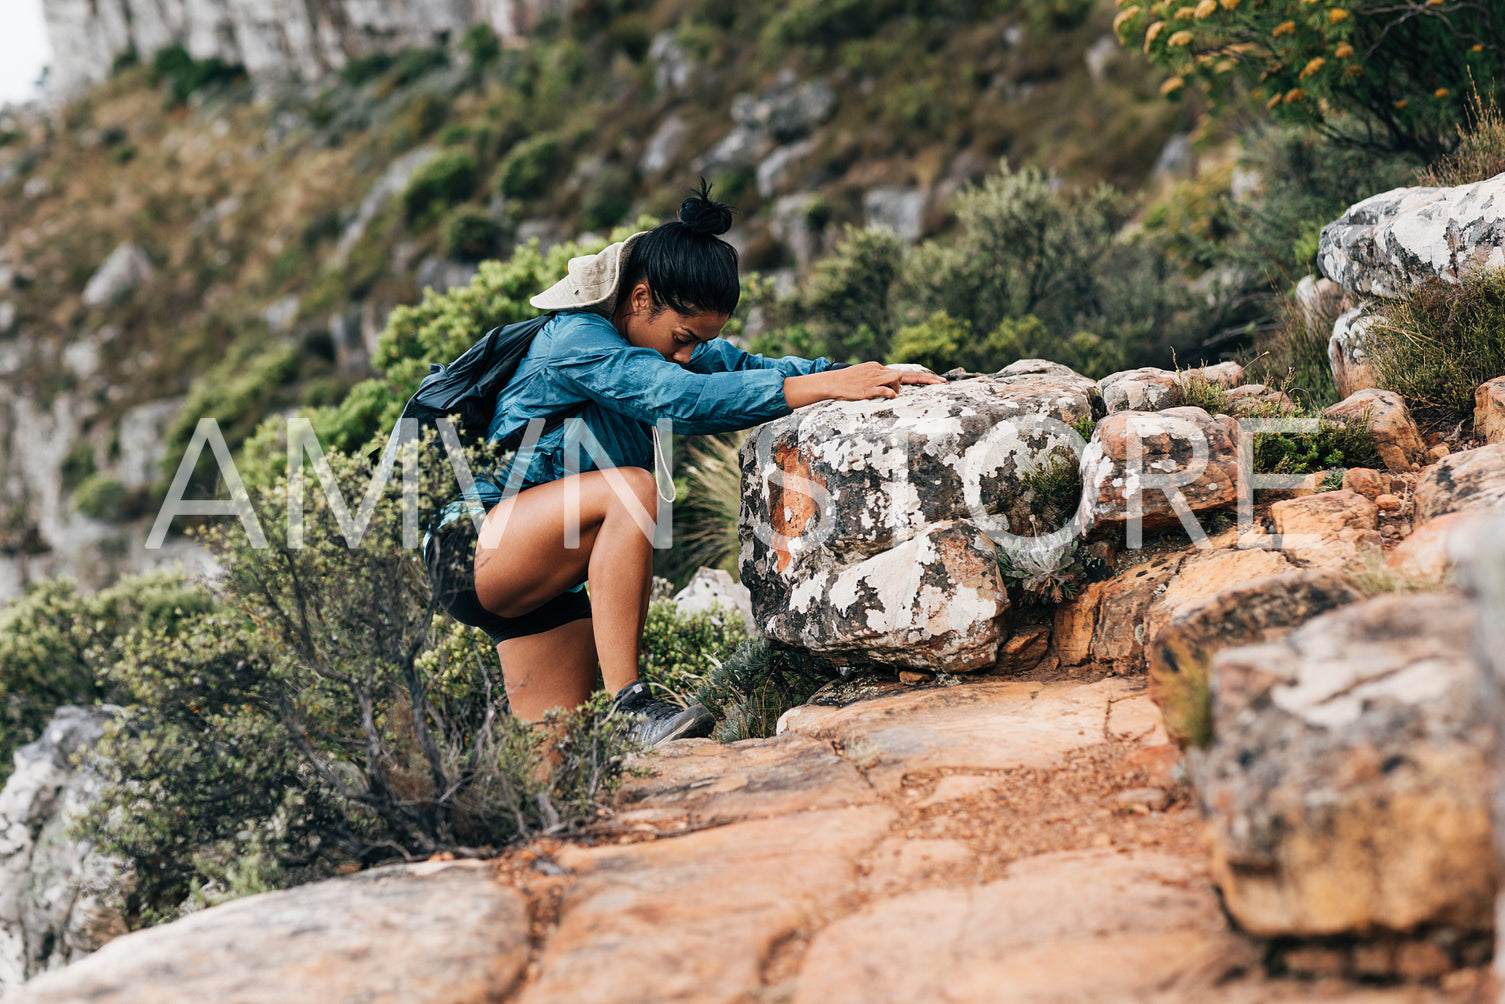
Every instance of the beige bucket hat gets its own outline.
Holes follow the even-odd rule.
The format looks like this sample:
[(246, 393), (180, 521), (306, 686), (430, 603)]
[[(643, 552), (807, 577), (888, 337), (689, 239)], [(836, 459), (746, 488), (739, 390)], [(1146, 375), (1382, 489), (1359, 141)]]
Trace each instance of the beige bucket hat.
[(641, 231), (608, 246), (596, 254), (573, 258), (568, 262), (567, 275), (548, 289), (532, 297), (529, 302), (538, 309), (549, 311), (572, 310), (589, 310), (608, 315), (614, 307), (623, 263), (627, 253), (636, 241), (648, 232)]

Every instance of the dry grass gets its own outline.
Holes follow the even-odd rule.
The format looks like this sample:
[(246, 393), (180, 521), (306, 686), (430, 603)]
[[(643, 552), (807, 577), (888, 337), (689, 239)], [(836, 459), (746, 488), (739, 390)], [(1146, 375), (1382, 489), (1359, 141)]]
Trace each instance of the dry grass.
[(1476, 88), (1469, 110), (1470, 126), (1459, 128), (1457, 145), (1452, 152), (1416, 173), (1419, 184), (1437, 187), (1448, 187), (1478, 182), (1505, 172), (1505, 118), (1492, 95), (1487, 104)]

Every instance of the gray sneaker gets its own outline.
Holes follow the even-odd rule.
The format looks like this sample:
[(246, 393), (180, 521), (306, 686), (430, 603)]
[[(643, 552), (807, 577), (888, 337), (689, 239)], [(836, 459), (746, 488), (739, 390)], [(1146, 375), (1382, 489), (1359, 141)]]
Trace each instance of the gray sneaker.
[(614, 710), (644, 717), (633, 729), (633, 738), (651, 747), (673, 739), (709, 737), (714, 727), (714, 716), (699, 703), (683, 709), (654, 699), (641, 681), (635, 681), (618, 691), (614, 700)]

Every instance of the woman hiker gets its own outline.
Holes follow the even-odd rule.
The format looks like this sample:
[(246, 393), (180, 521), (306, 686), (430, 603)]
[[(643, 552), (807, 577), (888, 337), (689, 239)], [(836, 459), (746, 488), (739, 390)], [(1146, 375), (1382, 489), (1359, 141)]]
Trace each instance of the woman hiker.
[[(549, 708), (574, 709), (591, 695), (599, 672), (619, 710), (645, 716), (636, 736), (647, 744), (710, 734), (714, 718), (699, 704), (686, 710), (654, 700), (638, 678), (638, 657), (651, 586), (652, 540), (639, 521), (658, 517), (656, 420), (668, 418), (677, 434), (704, 434), (746, 429), (817, 401), (896, 397), (898, 384), (942, 382), (931, 374), (900, 371), (872, 362), (846, 367), (790, 356), (775, 360), (745, 353), (718, 336), (740, 299), (737, 253), (718, 236), (730, 229), (731, 209), (711, 200), (704, 182), (700, 191), (683, 202), (677, 218), (569, 263), (567, 276), (529, 302), (555, 316), (541, 329), (499, 397), (488, 436), (498, 440), (526, 427), (530, 420), (572, 413), (576, 417), (546, 430), (532, 450), (520, 449), (512, 464), (524, 466), (517, 493), (507, 498), (498, 486), (517, 482), (509, 469), (494, 479), (478, 478), (470, 505), (486, 511), (479, 538), (465, 501), (450, 506), (425, 549), (425, 561), (441, 605), (460, 621), (482, 628), (496, 643), (511, 711), (523, 720), (538, 721)], [(579, 471), (566, 468), (568, 458), (579, 458)]]

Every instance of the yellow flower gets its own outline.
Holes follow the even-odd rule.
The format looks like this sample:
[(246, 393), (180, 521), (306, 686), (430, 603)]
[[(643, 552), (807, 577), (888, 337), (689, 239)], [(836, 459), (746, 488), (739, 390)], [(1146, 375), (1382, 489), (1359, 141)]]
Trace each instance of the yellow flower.
[(1197, 5), (1194, 11), (1194, 16), (1198, 19), (1204, 19), (1214, 13), (1218, 8), (1218, 4), (1217, 0), (1202, 0)]
[(1447, 88), (1438, 88), (1434, 93), (1434, 97), (1439, 98), (1447, 98), (1450, 94), (1450, 90)]
[(1336, 48), (1334, 52), (1335, 57), (1341, 59), (1346, 59), (1353, 55), (1354, 51), (1353, 47), (1348, 42), (1342, 42)]
[(1180, 8), (1176, 11), (1175, 18), (1178, 19), (1187, 19), (1193, 16), (1195, 9), (1189, 6)]
[(1394, 107), (1397, 109), (1403, 109), (1407, 107), (1408, 103), (1407, 99), (1402, 99), (1394, 102)]
[(1303, 89), (1299, 88), (1294, 88), (1287, 92), (1283, 97), (1283, 102), (1288, 104), (1300, 101), (1305, 98), (1305, 93)]
[(1344, 77), (1361, 77), (1364, 73), (1363, 66), (1355, 64), (1345, 68), (1344, 73)]
[(1181, 89), (1184, 85), (1184, 79), (1178, 76), (1167, 79), (1160, 87), (1160, 93), (1167, 96)]
[(1278, 37), (1288, 34), (1293, 34), (1296, 29), (1296, 25), (1294, 21), (1286, 21), (1277, 26), (1272, 33), (1272, 37)]
[(1221, 4), (1225, 10), (1232, 10), (1237, 7), (1240, 0), (1220, 0)]
[(1157, 21), (1150, 25), (1145, 34), (1144, 45), (1145, 50), (1147, 53), (1150, 44), (1161, 32), (1165, 26), (1165, 21)]
[(1482, 44), (1475, 44), (1470, 51), (1473, 52), (1482, 52), (1484, 48)]
[(1214, 70), (1216, 73), (1221, 74), (1229, 72), (1235, 68), (1235, 61), (1231, 59), (1223, 59), (1215, 65)]
[(1317, 57), (1308, 62), (1299, 75), (1299, 78), (1305, 78), (1311, 76), (1320, 71), (1326, 60), (1321, 57)]
[(1282, 95), (1276, 94), (1266, 102), (1266, 106), (1267, 110), (1273, 110), (1282, 100)]
[(1337, 24), (1347, 19), (1350, 16), (1346, 10), (1340, 8), (1336, 8), (1329, 11), (1328, 17), (1331, 24)]
[(1168, 46), (1175, 47), (1189, 45), (1193, 39), (1193, 32), (1186, 30), (1174, 32), (1168, 40)]
[(1115, 17), (1113, 23), (1113, 29), (1115, 33), (1119, 30), (1122, 24), (1137, 15), (1141, 9), (1137, 4), (1119, 12)]

